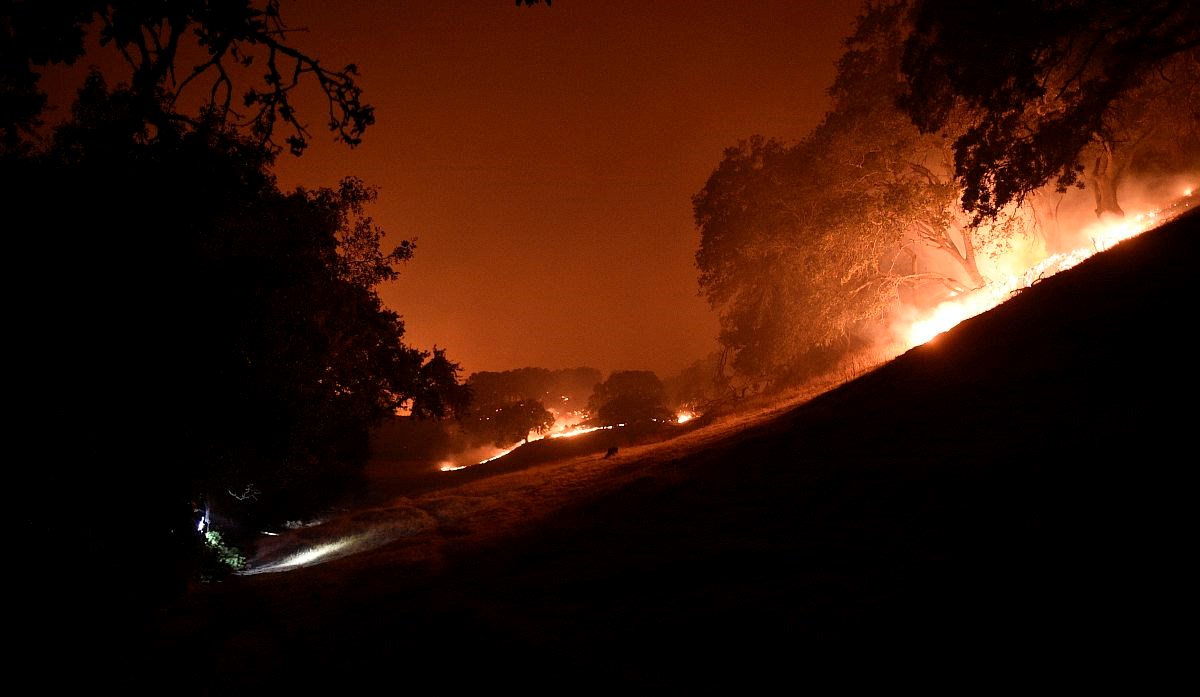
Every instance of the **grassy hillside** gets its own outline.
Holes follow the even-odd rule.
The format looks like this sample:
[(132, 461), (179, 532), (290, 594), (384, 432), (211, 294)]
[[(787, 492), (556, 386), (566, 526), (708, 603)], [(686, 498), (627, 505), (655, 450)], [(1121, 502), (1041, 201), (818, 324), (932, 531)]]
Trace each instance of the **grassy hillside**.
[(968, 691), (992, 685), (1092, 687), (1128, 680), (1143, 689), (1184, 674), (1193, 619), (1193, 486), (1197, 369), (1193, 339), (1198, 295), (1193, 266), (1200, 257), (1200, 221), (1194, 211), (1051, 278), (870, 373), (784, 413), (721, 429), (717, 423), (668, 443), (629, 448), (607, 462), (594, 454), (475, 481), (358, 513), (356, 521), (406, 520), (405, 532), (370, 551), (288, 573), (251, 576), (200, 589), (162, 618), (153, 665), (183, 676), (198, 693), (380, 685), (389, 689), (541, 689), (572, 692), (591, 688), (798, 690), (822, 680), (892, 682), (907, 677), (950, 683)]

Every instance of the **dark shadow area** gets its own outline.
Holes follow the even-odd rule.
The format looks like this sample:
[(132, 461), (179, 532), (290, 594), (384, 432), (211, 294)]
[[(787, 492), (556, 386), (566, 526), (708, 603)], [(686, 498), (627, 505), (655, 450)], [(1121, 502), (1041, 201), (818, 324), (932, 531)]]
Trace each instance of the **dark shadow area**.
[[(177, 673), (195, 675), (197, 691), (361, 686), (421, 674), (462, 687), (755, 689), (833, 679), (846, 685), (910, 678), (960, 688), (1025, 684), (1152, 687), (1183, 676), (1186, 628), (1195, 620), (1190, 566), (1192, 410), (1186, 407), (1198, 384), (1189, 322), (1198, 297), (1191, 267), (1200, 251), (1200, 222), (1194, 212), (1055, 276), (871, 373), (761, 426), (680, 458), (648, 462), (535, 526), (476, 545), (449, 546), (438, 565), (365, 554), (325, 572), (242, 581), (197, 596), (160, 638), (161, 657), (175, 659)], [(591, 448), (602, 458), (606, 442), (564, 441), (539, 448)]]

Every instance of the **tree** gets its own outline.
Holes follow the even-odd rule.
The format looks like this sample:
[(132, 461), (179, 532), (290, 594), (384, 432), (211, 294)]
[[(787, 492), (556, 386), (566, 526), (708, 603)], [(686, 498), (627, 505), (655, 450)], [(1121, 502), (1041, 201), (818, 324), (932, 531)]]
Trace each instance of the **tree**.
[(725, 367), (722, 361), (723, 351), (717, 350), (712, 352), (703, 358), (694, 361), (675, 375), (663, 381), (664, 390), (668, 396), (669, 404), (677, 408), (697, 409), (729, 396), (731, 392), (730, 377), (726, 374)]
[(1196, 106), (1200, 101), (1200, 49), (1175, 55), (1165, 60), (1115, 100), (1104, 113), (1094, 137), (1080, 152), (1081, 183), (1093, 193), (1096, 216), (1106, 214), (1125, 215), (1119, 196), (1120, 187), (1130, 178), (1161, 179), (1177, 175), (1195, 176), (1200, 156), (1200, 113)]
[(596, 385), (587, 405), (594, 422), (600, 425), (629, 424), (654, 420), (665, 421), (671, 419), (671, 414), (666, 407), (666, 393), (663, 384), (654, 372), (641, 370), (615, 371), (603, 382)]
[[(11, 183), (32, 216), (23, 228), (42, 232), (23, 241), (27, 258), (47, 262), (34, 273), (62, 275), (49, 306), (76, 307), (73, 324), (50, 323), (53, 317), (35, 313), (28, 318), (39, 348), (30, 360), (55, 378), (53, 392), (122, 396), (128, 407), (120, 420), (151, 432), (144, 440), (170, 451), (187, 442), (186, 451), (173, 459), (179, 499), (229, 500), (224, 492), (259, 492), (236, 506), (249, 523), (308, 515), (338, 494), (338, 485), (366, 462), (370, 428), (404, 402), (416, 401), (418, 414), (438, 416), (463, 412), (467, 396), (455, 379), (457, 368), (440, 349), (431, 354), (404, 345), (400, 316), (384, 308), (373, 286), (395, 273), (382, 253), (368, 254), (354, 240), (356, 214), (370, 194), (354, 179), (335, 188), (281, 192), (266, 169), (272, 154), (231, 132), (184, 130), (170, 138), (138, 142), (139, 120), (129, 117), (130, 94), (109, 89), (94, 75), (83, 92), (73, 120), (58, 130), (52, 150), (24, 164), (24, 176)], [(110, 218), (120, 210), (119, 236), (93, 230), (94, 221)], [(80, 336), (114, 338), (79, 352)], [(64, 423), (72, 420), (68, 402), (49, 407)], [(54, 197), (69, 195), (73, 205), (53, 207)], [(109, 418), (98, 418), (105, 431), (119, 429)], [(65, 259), (51, 252), (58, 247), (76, 251)], [(145, 468), (162, 457), (147, 452)], [(93, 442), (106, 443), (111, 435), (100, 432)]]
[(555, 416), (537, 399), (525, 399), (506, 405), (495, 410), (489, 417), (494, 444), (498, 447), (505, 447), (518, 442), (528, 443), (530, 433), (542, 434), (548, 431), (556, 421)]
[(477, 446), (488, 444), (504, 447), (524, 438), (531, 432), (542, 433), (568, 414), (582, 409), (593, 387), (602, 376), (597, 369), (586, 367), (552, 370), (534, 366), (500, 371), (479, 371), (470, 375), (465, 384), (472, 394), (470, 414), (463, 422), (463, 431), (468, 445)]
[(448, 359), (444, 350), (435, 347), (429, 357), (422, 365), (418, 372), (411, 407), (411, 413), (419, 418), (443, 419), (448, 417), (460, 419), (466, 416), (473, 402), (473, 392), (470, 386), (459, 381), (461, 365)]
[[(1062, 192), (1090, 175), (1102, 189), (1119, 166), (1111, 160), (1118, 145), (1107, 122), (1123, 99), (1174, 57), (1186, 53), (1193, 55), (1200, 44), (1200, 6), (1184, 0), (1156, 0), (1134, 4), (1105, 0), (1042, 0), (1024, 3), (961, 3), (950, 0), (921, 0), (914, 5), (914, 31), (906, 41), (902, 69), (908, 87), (898, 102), (923, 133), (936, 133), (958, 118), (970, 124), (954, 141), (954, 174), (963, 190), (962, 205), (976, 223), (1000, 215), (1005, 208), (1050, 183)], [(1101, 191), (1097, 212), (1119, 211), (1111, 192)], [(1080, 156), (1092, 145), (1100, 146), (1100, 159), (1084, 164)]]
[[(8, 20), (0, 25), (0, 58), (9, 77), (0, 82), (0, 103), (6, 107), (0, 126), (5, 144), (11, 147), (38, 125), (46, 96), (38, 90), (39, 70), (49, 66), (72, 63), (82, 56), (88, 32), (96, 30), (100, 45), (117, 51), (129, 69), (127, 94), (140, 118), (157, 129), (172, 133), (180, 123), (199, 128), (241, 126), (258, 145), (277, 151), (285, 145), (295, 156), (304, 152), (312, 134), (292, 103), (293, 93), (304, 81), (313, 80), (327, 99), (326, 125), (338, 140), (350, 146), (359, 145), (366, 129), (375, 123), (374, 107), (363, 102), (355, 64), (332, 70), (286, 42), (291, 30), (281, 17), (279, 0), (201, 0), (194, 2), (162, 2), (77, 0), (49, 3), (32, 0), (4, 0), (0, 14)], [(194, 91), (198, 94), (198, 108), (184, 108)], [(280, 140), (280, 125), (289, 132)]]
[(794, 364), (812, 339), (812, 332), (826, 329), (812, 320), (810, 293), (816, 290), (816, 276), (806, 272), (821, 262), (814, 257), (821, 230), (810, 223), (821, 213), (795, 206), (805, 185), (803, 175), (811, 150), (806, 143), (794, 145), (756, 136), (725, 149), (722, 160), (692, 201), (695, 223), (700, 232), (700, 244), (696, 256), (700, 288), (712, 308), (718, 311), (721, 329), (718, 342), (734, 352), (733, 369), (740, 374), (762, 376), (776, 372), (781, 365)]
[(782, 386), (814, 375), (845, 355), (866, 346), (901, 304), (978, 288), (987, 282), (977, 262), (980, 254), (997, 251), (1015, 231), (1011, 221), (973, 228), (957, 206), (958, 192), (945, 139), (920, 133), (893, 103), (900, 93), (899, 66), (907, 18), (906, 2), (870, 2), (865, 7), (845, 45), (831, 93), (835, 105), (818, 126), (798, 143), (787, 143), (755, 137), (725, 151), (723, 159), (692, 203), (701, 242), (696, 258), (701, 290), (721, 318), (720, 343), (732, 352), (735, 372)]
[(594, 368), (584, 367), (554, 370), (535, 367), (526, 367), (501, 371), (481, 371), (471, 374), (466, 381), (473, 392), (473, 404), (480, 410), (485, 412), (491, 409), (525, 399), (537, 399), (558, 412), (574, 410), (576, 404), (582, 405), (590, 394), (592, 388), (601, 378), (600, 372)]
[[(38, 3), (9, 0), (0, 23), (0, 109), (0, 178), (14, 205), (6, 211), (13, 258), (22, 260), (32, 301), (14, 311), (14, 360), (24, 378), (16, 397), (26, 408), (20, 448), (43, 457), (39, 465), (18, 472), (16, 516), (30, 563), (55, 569), (56, 539), (75, 540), (71, 563), (94, 570), (89, 589), (104, 597), (105, 610), (127, 622), (196, 577), (197, 513), (224, 515), (243, 532), (315, 515), (336, 501), (367, 460), (372, 428), (406, 402), (427, 417), (462, 414), (470, 394), (456, 382), (458, 367), (438, 348), (431, 354), (404, 344), (402, 319), (382, 304), (376, 286), (393, 278), (415, 249), (410, 241), (382, 252), (383, 233), (365, 213), (376, 192), (352, 176), (333, 188), (280, 190), (270, 169), (282, 148), (273, 140), (276, 124), (294, 129), (284, 141), (299, 155), (307, 134), (288, 101), (296, 79), (315, 78), (330, 99), (330, 128), (351, 147), (373, 119), (353, 83), (353, 70), (331, 72), (283, 44), (286, 35), (274, 1), (257, 11), (249, 2), (145, 3)], [(128, 58), (132, 78), (115, 86), (93, 71), (82, 87), (68, 119), (40, 138), (41, 99), (35, 69), (81, 57), (84, 33), (98, 23), (101, 42)], [(245, 114), (235, 114), (229, 95), (251, 59), (268, 74), (267, 85), (248, 88)], [(200, 109), (185, 112), (181, 92), (207, 75), (215, 78)], [(175, 80), (188, 37), (196, 37), (209, 58)], [(96, 602), (76, 589), (63, 596)]]

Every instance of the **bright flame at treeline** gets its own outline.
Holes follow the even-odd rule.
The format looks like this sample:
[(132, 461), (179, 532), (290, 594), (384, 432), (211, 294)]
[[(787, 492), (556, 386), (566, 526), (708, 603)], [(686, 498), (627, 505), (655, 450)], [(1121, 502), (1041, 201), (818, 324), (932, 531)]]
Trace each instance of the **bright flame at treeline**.
[[(1050, 255), (1031, 265), (1022, 273), (1014, 273), (999, 279), (994, 279), (983, 288), (942, 303), (927, 313), (908, 324), (900, 333), (904, 337), (905, 349), (925, 343), (963, 321), (997, 306), (1014, 293), (1042, 279), (1073, 267), (1095, 254), (1160, 225), (1191, 206), (1193, 187), (1188, 187), (1182, 193), (1182, 198), (1168, 207), (1095, 225), (1084, 231), (1092, 244), (1069, 252)], [(350, 536), (300, 551), (273, 563), (239, 572), (245, 574), (284, 571), (320, 562), (362, 544), (363, 536)], [(566, 415), (544, 434), (530, 432), (528, 440), (532, 442), (546, 438), (567, 438), (605, 429), (619, 428), (625, 424), (598, 427), (582, 425), (582, 416)], [(448, 461), (440, 464), (441, 471), (459, 470), (498, 459), (520, 446), (505, 449), (496, 449), (491, 456), (481, 461), (458, 465)], [(680, 411), (675, 415), (674, 423), (684, 424), (701, 415), (692, 411)]]
[[(1120, 242), (1154, 228), (1190, 207), (1194, 188), (1188, 187), (1182, 191), (1182, 197), (1170, 206), (1095, 224), (1082, 231), (1091, 244), (1063, 253), (1051, 254), (1027, 266), (1023, 272), (1011, 272), (999, 278), (991, 278), (985, 286), (945, 301), (895, 329), (903, 350), (924, 344), (963, 321), (996, 307), (1017, 292), (1043, 279), (1073, 267), (1095, 254), (1106, 250)], [(527, 443), (547, 438), (567, 438), (606, 429), (621, 428), (624, 424), (613, 426), (586, 426), (579, 415), (564, 415), (545, 433), (529, 432)], [(508, 448), (494, 448), (486, 458), (464, 464), (446, 460), (439, 465), (440, 471), (453, 471), (494, 461), (515, 450), (524, 442)], [(675, 423), (683, 424), (700, 415), (690, 411), (680, 411), (675, 416)]]
[(1095, 224), (1083, 232), (1091, 241), (1091, 247), (1081, 247), (1066, 253), (1053, 254), (1030, 266), (1023, 272), (992, 280), (984, 287), (943, 302), (897, 333), (903, 338), (903, 349), (911, 348), (925, 343), (963, 321), (982, 313), (1000, 304), (1017, 292), (1042, 279), (1071, 268), (1097, 253), (1108, 249), (1120, 242), (1138, 235), (1159, 225), (1190, 207), (1193, 189), (1189, 187), (1183, 190), (1181, 199), (1168, 207)]
[[(580, 423), (580, 416), (560, 418), (550, 430), (544, 433), (529, 432), (527, 440), (531, 442), (548, 438), (552, 439), (573, 437), (601, 430), (608, 430), (624, 427), (623, 423), (615, 425), (599, 426), (588, 426)], [(482, 460), (466, 464), (457, 464), (451, 461), (445, 461), (439, 464), (440, 471), (457, 471), (478, 464), (484, 464), (498, 459), (511, 452), (524, 443), (524, 441), (509, 448), (498, 448), (488, 457)], [(684, 424), (700, 415), (695, 411), (683, 410), (675, 413), (674, 424)]]

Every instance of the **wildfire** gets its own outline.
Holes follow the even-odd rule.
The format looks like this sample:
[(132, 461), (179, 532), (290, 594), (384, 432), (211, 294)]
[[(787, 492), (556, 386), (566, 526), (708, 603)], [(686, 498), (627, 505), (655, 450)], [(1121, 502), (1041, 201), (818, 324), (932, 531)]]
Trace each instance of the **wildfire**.
[[(552, 429), (544, 433), (529, 431), (527, 442), (533, 442), (545, 439), (569, 438), (600, 430), (615, 428), (611, 426), (584, 426), (577, 423), (557, 423)], [(494, 461), (510, 453), (520, 446), (513, 446), (508, 448), (495, 448), (476, 454), (477, 459), (480, 454), (487, 454), (484, 458), (466, 462), (449, 460), (442, 461), (438, 467), (440, 471), (446, 472), (460, 470)]]
[(1090, 247), (1084, 246), (1069, 252), (1051, 255), (1030, 266), (1022, 273), (1013, 273), (1003, 278), (992, 280), (981, 288), (943, 302), (914, 321), (903, 332), (905, 349), (923, 344), (967, 319), (982, 313), (1002, 303), (1016, 292), (1032, 285), (1037, 281), (1073, 267), (1095, 254), (1106, 250), (1120, 242), (1138, 235), (1159, 225), (1190, 206), (1193, 188), (1183, 190), (1183, 198), (1171, 206), (1171, 210), (1159, 209), (1093, 225), (1083, 231), (1084, 236), (1092, 242)]
[(456, 465), (449, 461), (445, 461), (440, 464), (439, 470), (444, 472), (449, 471), (454, 471), (464, 469), (471, 465)]
[[(585, 415), (574, 414), (561, 417), (550, 430), (544, 433), (529, 432), (527, 442), (531, 443), (539, 440), (548, 439), (569, 438), (601, 430), (609, 430), (625, 426), (624, 422), (615, 425), (595, 426), (584, 425)], [(487, 452), (486, 458), (464, 463), (447, 460), (439, 463), (439, 470), (445, 472), (460, 470), (494, 461), (510, 453), (520, 446), (514, 446), (509, 448), (495, 448)], [(700, 416), (693, 410), (681, 410), (674, 415), (672, 423), (682, 424)]]
[[(611, 429), (613, 426), (581, 427), (577, 426), (565, 431), (549, 434), (548, 438), (557, 438), (572, 437), (604, 429)], [(541, 435), (539, 438), (531, 438), (531, 440), (541, 439)]]

